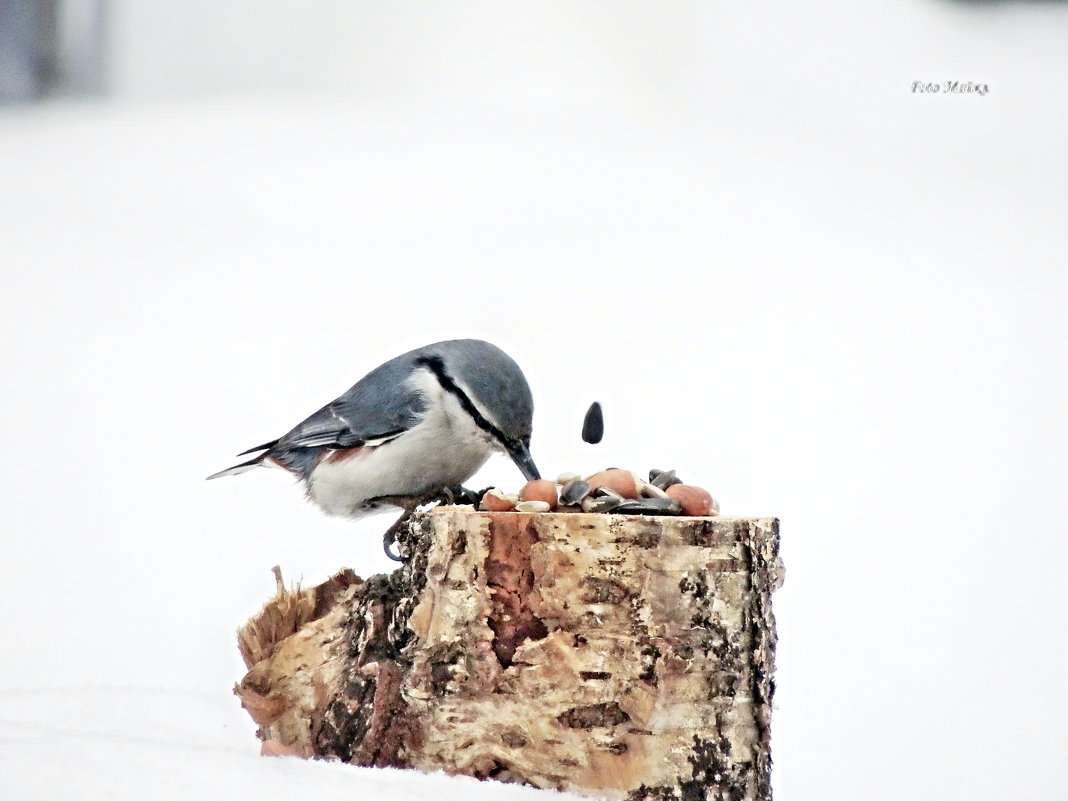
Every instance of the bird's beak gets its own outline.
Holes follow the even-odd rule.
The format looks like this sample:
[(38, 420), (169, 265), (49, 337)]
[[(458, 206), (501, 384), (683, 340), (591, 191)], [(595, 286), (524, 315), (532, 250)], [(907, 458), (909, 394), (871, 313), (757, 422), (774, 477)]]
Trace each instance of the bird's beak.
[(540, 479), (540, 474), (531, 457), (528, 447), (522, 443), (518, 443), (508, 449), (508, 454), (527, 480), (533, 480)]

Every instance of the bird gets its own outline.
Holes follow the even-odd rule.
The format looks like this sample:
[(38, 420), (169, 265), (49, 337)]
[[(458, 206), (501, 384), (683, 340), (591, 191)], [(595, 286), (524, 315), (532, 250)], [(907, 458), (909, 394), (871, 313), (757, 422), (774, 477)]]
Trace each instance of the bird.
[(242, 473), (262, 466), (283, 468), (301, 479), (308, 498), (328, 515), (356, 518), (397, 507), (404, 513), (383, 537), (384, 550), (391, 559), (400, 559), (389, 550), (401, 527), (419, 505), (444, 497), (468, 480), (495, 451), (507, 454), (528, 481), (541, 478), (530, 452), (534, 400), (526, 379), (517, 363), (496, 345), (477, 339), (456, 339), (429, 344), (390, 359), (279, 438), (241, 452), (238, 456), (259, 452), (255, 457), (209, 476), (209, 480)]

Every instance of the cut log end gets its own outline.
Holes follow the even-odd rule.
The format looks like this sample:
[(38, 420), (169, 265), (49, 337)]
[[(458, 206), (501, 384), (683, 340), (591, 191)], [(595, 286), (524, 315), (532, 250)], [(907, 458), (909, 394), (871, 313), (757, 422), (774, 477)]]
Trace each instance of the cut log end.
[(416, 516), (400, 544), (409, 558), (396, 572), (362, 581), (348, 571), (312, 590), (281, 591), (239, 636), (250, 671), (236, 688), (270, 752), (334, 757), (356, 764), (435, 770), (621, 799), (770, 799), (770, 735), (775, 639), (771, 594), (782, 582), (776, 519), (637, 517), (619, 515), (493, 513), (446, 506)]

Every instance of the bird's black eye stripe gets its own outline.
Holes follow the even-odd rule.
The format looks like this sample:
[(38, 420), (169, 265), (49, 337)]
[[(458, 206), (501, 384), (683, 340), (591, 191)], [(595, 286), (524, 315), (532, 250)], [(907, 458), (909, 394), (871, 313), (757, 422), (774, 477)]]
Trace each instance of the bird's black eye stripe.
[(448, 374), (440, 357), (423, 357), (416, 364), (428, 368), (434, 374), (440, 385), (457, 399), (463, 408), (473, 419), (478, 427), (490, 434), (505, 446), (513, 446), (514, 444), (511, 439), (484, 417), (480, 413), (467, 395)]

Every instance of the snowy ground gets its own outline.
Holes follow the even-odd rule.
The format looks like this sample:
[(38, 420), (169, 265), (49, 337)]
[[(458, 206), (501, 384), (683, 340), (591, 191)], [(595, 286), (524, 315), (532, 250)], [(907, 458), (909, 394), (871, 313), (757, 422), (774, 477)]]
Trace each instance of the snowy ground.
[[(293, 758), (264, 759), (248, 747), (249, 727), (235, 725), (231, 707), (222, 695), (187, 691), (73, 687), (60, 690), (0, 692), (4, 720), (0, 721), (0, 773), (5, 799), (141, 799), (157, 801), (242, 798), (285, 801), (310, 795), (318, 799), (388, 798), (403, 801), (407, 799), (533, 801), (546, 795), (534, 789), (407, 771), (366, 769), (335, 763), (309, 762)], [(561, 801), (579, 797), (560, 793)]]
[[(208, 484), (202, 477), (232, 463), (232, 453), (280, 434), (388, 356), (436, 339), (472, 335), (498, 342), (524, 366), (536, 395), (534, 455), (542, 471), (672, 467), (720, 497), (725, 513), (780, 516), (788, 581), (775, 600), (781, 635), (774, 755), (776, 791), (782, 799), (1058, 797), (1068, 786), (1062, 725), (1068, 710), (1068, 635), (1062, 621), (1065, 545), (1068, 193), (1066, 16), (1058, 6), (936, 4), (934, 13), (912, 3), (879, 4), (886, 18), (840, 16), (824, 42), (819, 17), (794, 22), (811, 36), (747, 42), (752, 86), (715, 82), (717, 49), (682, 97), (647, 91), (588, 100), (564, 92), (505, 102), (463, 93), (391, 103), (277, 96), (133, 105), (74, 105), (0, 111), (0, 409), (6, 449), (0, 585), (9, 599), (0, 622), (0, 796), (5, 798), (372, 797), (530, 797), (524, 790), (259, 757), (251, 726), (229, 691), (242, 672), (232, 633), (273, 590), (272, 564), (310, 584), (347, 565), (364, 575), (391, 568), (379, 551), (384, 517), (353, 524), (320, 516), (282, 474), (266, 471)], [(988, 81), (984, 97), (913, 97), (909, 83), (925, 76)], [(607, 439), (594, 449), (578, 440), (583, 410), (596, 397), (606, 406)], [(508, 461), (495, 457), (472, 485), (521, 483)]]

